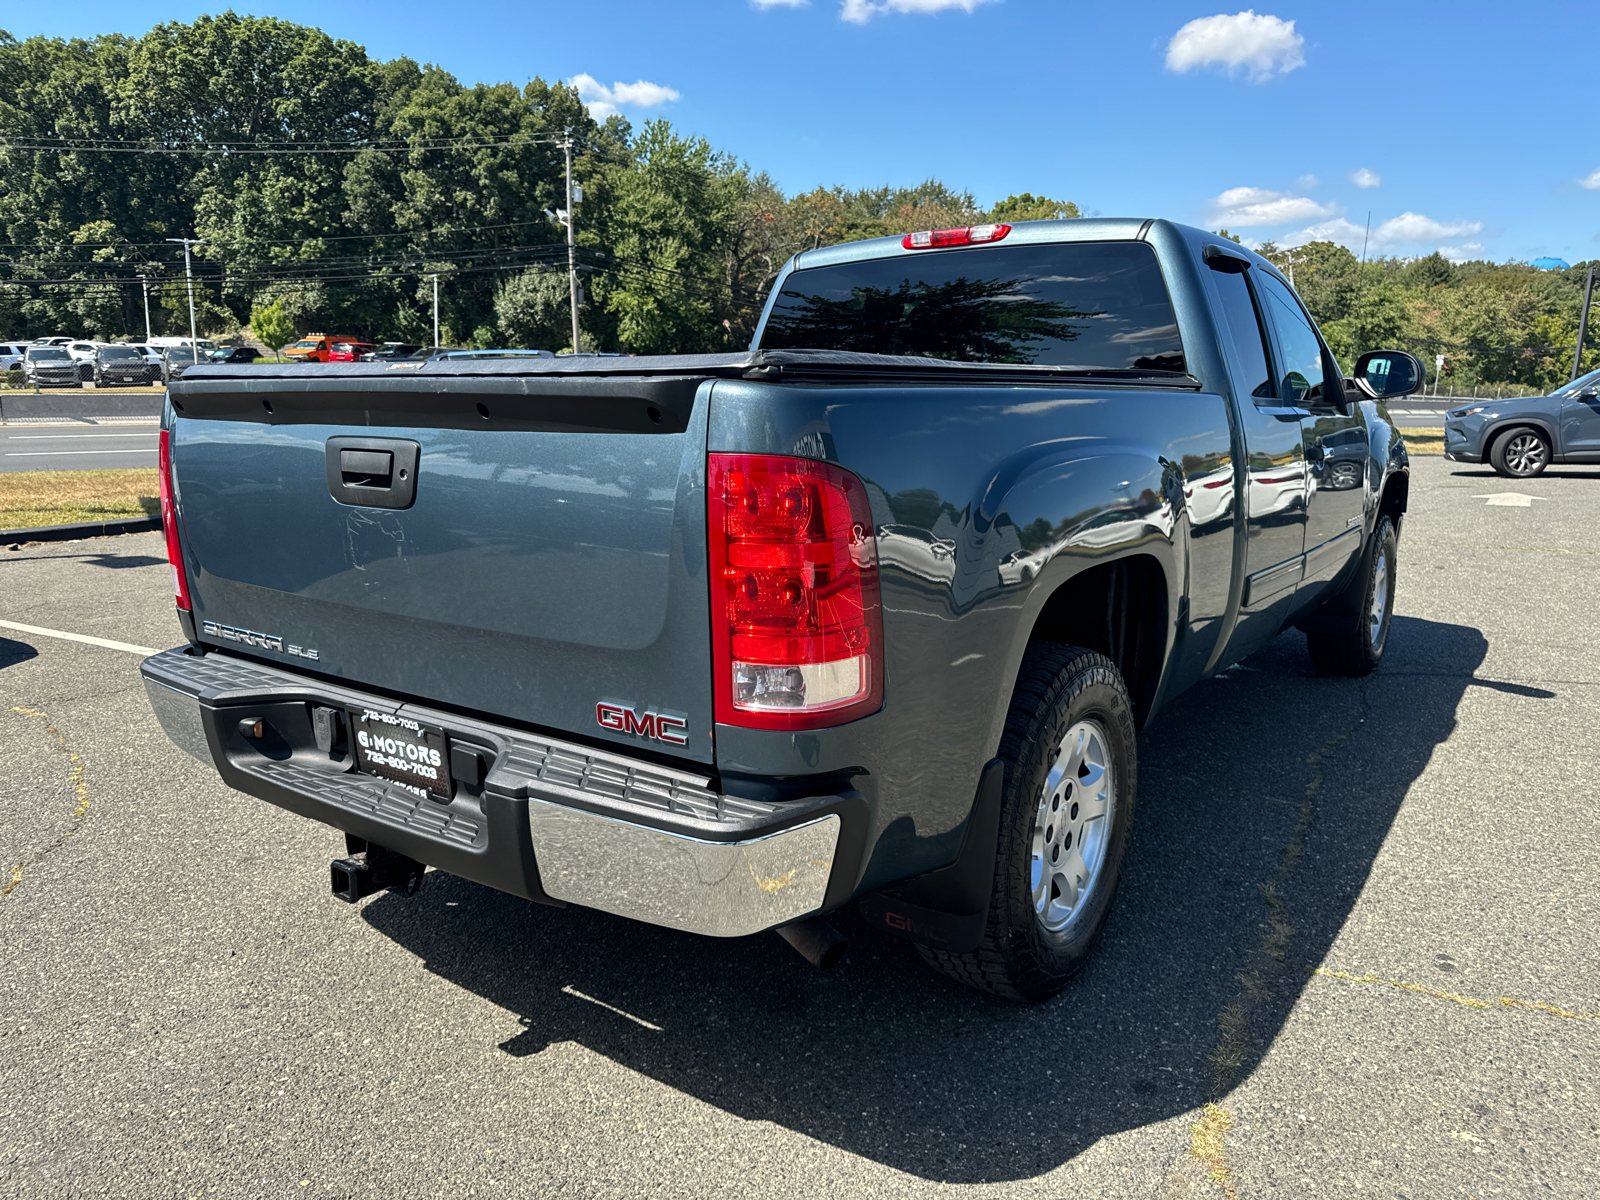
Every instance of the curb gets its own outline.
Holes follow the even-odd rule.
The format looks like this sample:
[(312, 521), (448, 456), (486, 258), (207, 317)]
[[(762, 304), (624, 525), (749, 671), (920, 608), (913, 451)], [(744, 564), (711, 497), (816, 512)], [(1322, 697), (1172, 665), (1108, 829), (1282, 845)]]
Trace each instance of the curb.
[(160, 517), (149, 517), (100, 522), (77, 523), (43, 527), (0, 530), (0, 545), (20, 544), (31, 542), (56, 542), (125, 534), (161, 531), (162, 525)]

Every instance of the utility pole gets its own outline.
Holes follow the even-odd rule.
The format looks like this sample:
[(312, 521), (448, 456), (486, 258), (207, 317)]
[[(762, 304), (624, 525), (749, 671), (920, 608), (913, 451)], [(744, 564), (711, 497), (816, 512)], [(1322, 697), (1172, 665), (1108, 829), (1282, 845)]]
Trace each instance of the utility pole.
[(565, 224), (566, 228), (569, 266), (569, 288), (571, 313), (572, 349), (575, 355), (581, 351), (580, 343), (577, 268), (575, 250), (572, 169), (572, 138), (570, 127), (563, 143), (565, 156), (566, 200)]
[(137, 276), (141, 281), (143, 296), (143, 302), (146, 330), (146, 343), (148, 343), (152, 335), (148, 301), (148, 279), (146, 275), (141, 274)]
[(178, 243), (184, 245), (185, 259), (185, 268), (191, 331), (191, 347), (193, 363), (198, 363), (197, 335), (191, 267), (191, 248), (204, 242), (200, 239), (168, 238), (167, 242)]
[(433, 348), (437, 349), (440, 345), (439, 338), (439, 304), (438, 275), (433, 273), (430, 277), (433, 285)]
[(1588, 272), (1577, 338), (1577, 345), (1570, 379), (1576, 380), (1579, 375), (1596, 272), (1596, 265), (1590, 265)]

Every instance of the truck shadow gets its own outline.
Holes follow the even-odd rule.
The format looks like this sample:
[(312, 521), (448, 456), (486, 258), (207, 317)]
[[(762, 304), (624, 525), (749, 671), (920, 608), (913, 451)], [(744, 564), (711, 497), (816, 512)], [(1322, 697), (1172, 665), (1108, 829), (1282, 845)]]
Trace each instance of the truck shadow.
[[(522, 1027), (501, 1049), (522, 1057), (567, 1040), (740, 1118), (771, 1122), (922, 1178), (968, 1184), (1024, 1179), (1061, 1165), (1105, 1136), (1182, 1115), (1250, 1072), (1267, 1051), (1350, 912), (1407, 791), (1454, 727), (1460, 700), (1488, 649), (1476, 628), (1396, 617), (1385, 667), (1367, 681), (1316, 677), (1299, 635), (1283, 636), (1237, 668), (1178, 699), (1142, 738), (1139, 808), (1124, 879), (1102, 942), (1083, 974), (1051, 1004), (1023, 1009), (963, 989), (923, 969), (912, 946), (875, 935), (848, 910), (836, 920), (854, 945), (832, 973), (816, 973), (774, 935), (723, 942), (659, 930), (587, 910), (542, 908), (436, 873), (415, 900), (387, 894), (364, 908), (366, 921), (422, 959), (429, 970), (519, 1016)], [(1219, 1014), (1244, 1001), (1248, 1032), (1232, 1022), (1234, 1067), (1218, 1072)], [(1280, 943), (1261, 886), (1277, 877), (1290, 931)]]

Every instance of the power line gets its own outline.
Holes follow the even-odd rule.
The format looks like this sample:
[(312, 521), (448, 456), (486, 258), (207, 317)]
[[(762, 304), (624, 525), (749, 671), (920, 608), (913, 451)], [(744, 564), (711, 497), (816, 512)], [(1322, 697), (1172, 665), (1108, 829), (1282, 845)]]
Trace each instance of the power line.
[(469, 149), (496, 149), (560, 144), (561, 138), (509, 135), (503, 138), (408, 140), (357, 143), (337, 142), (216, 142), (182, 145), (154, 142), (79, 142), (32, 140), (0, 142), (0, 149), (31, 153), (189, 154), (215, 155), (227, 157), (257, 155), (359, 154), (369, 152), (393, 153)]
[[(320, 242), (359, 240), (375, 240), (385, 238), (417, 238), (452, 233), (472, 233), (548, 224), (548, 220), (531, 220), (527, 221), (475, 226), (445, 227), (436, 229), (353, 235), (314, 235), (301, 238), (230, 240), (223, 234), (212, 234), (211, 244), (225, 246), (248, 245), (287, 245)], [(165, 242), (103, 242), (85, 241), (68, 243), (73, 248), (106, 247), (136, 249), (162, 246)], [(35, 247), (44, 248), (62, 243), (0, 243), (0, 248), (26, 249)]]

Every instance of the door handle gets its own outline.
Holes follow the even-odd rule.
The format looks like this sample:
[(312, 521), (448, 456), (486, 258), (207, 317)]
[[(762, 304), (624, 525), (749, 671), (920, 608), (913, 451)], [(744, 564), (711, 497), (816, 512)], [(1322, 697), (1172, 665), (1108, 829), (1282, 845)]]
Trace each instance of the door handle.
[(331, 496), (339, 503), (354, 506), (399, 509), (409, 508), (415, 500), (420, 444), (409, 439), (385, 438), (335, 437), (327, 440), (325, 452), (327, 485)]

